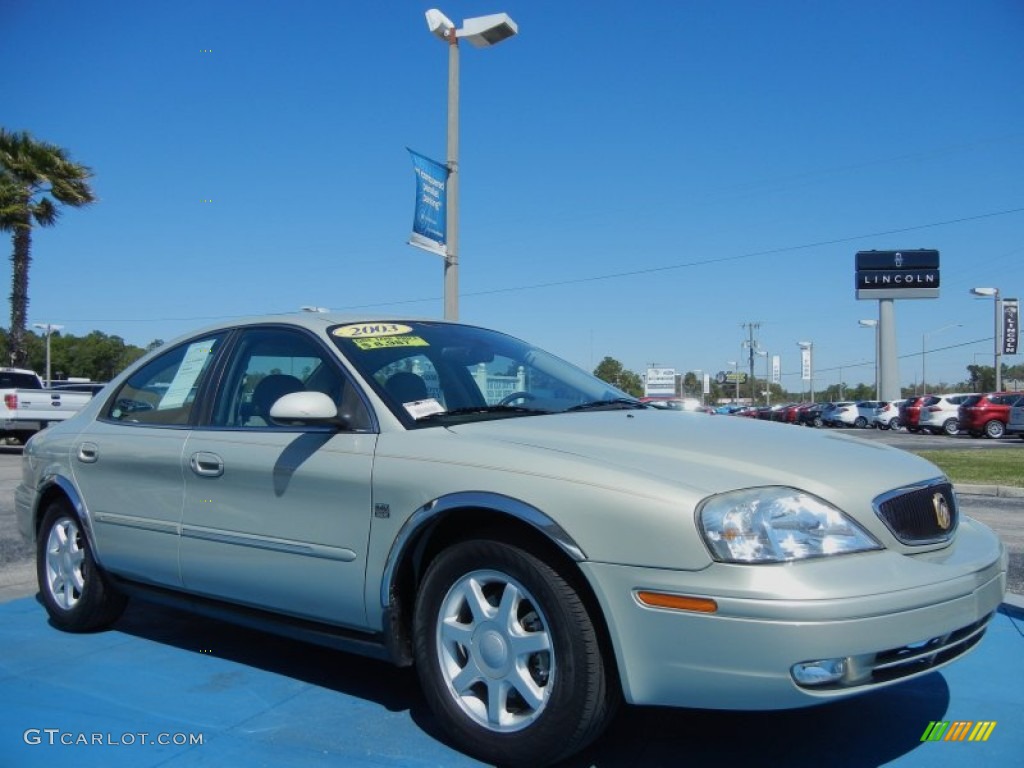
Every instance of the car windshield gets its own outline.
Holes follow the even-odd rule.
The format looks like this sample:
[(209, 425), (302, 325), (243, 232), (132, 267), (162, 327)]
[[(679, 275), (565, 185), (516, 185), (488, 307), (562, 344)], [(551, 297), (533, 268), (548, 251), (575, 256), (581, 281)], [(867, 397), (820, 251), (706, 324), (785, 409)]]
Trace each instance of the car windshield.
[(551, 354), (505, 334), (472, 326), (430, 321), (399, 321), (338, 325), (328, 330), (333, 341), (407, 427), (425, 427), (503, 418), (610, 409), (647, 408), (644, 404), (596, 377)]

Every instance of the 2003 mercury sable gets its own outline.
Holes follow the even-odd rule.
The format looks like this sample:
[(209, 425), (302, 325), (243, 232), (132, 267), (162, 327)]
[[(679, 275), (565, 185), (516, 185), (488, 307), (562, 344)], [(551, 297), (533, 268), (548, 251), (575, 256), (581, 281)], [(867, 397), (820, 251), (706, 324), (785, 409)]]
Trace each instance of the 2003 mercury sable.
[(55, 625), (74, 632), (100, 628), (116, 620), (128, 595), (187, 598), (188, 607), (415, 667), (432, 710), (459, 748), (488, 761), (536, 765), (562, 759), (598, 737), (622, 699), (637, 704), (753, 710), (798, 707), (838, 699), (930, 672), (976, 646), (1005, 592), (1006, 552), (993, 532), (959, 513), (954, 489), (935, 466), (908, 453), (836, 435), (738, 419), (653, 410), (554, 356), (510, 336), (460, 323), (306, 315), (254, 319), (210, 328), (152, 352), (115, 380), (76, 417), (36, 436), (26, 448), (16, 504), (23, 533), (37, 540), (41, 597)]

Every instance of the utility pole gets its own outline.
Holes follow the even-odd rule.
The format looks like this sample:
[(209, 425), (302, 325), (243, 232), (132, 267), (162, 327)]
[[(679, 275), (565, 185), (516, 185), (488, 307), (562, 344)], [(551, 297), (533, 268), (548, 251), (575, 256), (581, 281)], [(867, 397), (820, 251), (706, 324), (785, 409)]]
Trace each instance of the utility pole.
[(755, 352), (757, 347), (755, 337), (755, 332), (760, 326), (760, 322), (751, 322), (742, 324), (742, 327), (748, 330), (748, 340), (744, 342), (744, 346), (748, 348), (749, 364), (750, 390), (751, 404), (755, 403), (755, 393), (756, 389), (755, 384), (754, 368), (755, 362)]

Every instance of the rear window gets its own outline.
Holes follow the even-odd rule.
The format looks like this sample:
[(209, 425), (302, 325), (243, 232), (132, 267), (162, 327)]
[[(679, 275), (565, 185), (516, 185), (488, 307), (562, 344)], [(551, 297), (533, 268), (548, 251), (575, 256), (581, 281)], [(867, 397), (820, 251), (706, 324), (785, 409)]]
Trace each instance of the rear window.
[(34, 375), (14, 372), (4, 372), (0, 374), (0, 388), (6, 389), (17, 388), (38, 389), (40, 386), (40, 382)]

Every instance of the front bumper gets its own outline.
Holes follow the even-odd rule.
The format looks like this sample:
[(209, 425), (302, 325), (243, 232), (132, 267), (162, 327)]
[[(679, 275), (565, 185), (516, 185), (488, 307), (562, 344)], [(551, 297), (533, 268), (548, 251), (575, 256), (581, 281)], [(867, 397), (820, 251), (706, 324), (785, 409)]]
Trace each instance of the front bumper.
[[(738, 566), (717, 563), (699, 572), (668, 571), (589, 562), (581, 564), (604, 609), (626, 700), (634, 704), (723, 709), (764, 710), (808, 706), (872, 690), (942, 667), (972, 649), (1006, 593), (1007, 552), (996, 536), (985, 527), (965, 517), (954, 544), (939, 552), (910, 556), (889, 552), (850, 555), (782, 565)], [(799, 686), (790, 673), (794, 664), (832, 658), (845, 658), (850, 675), (841, 684), (822, 687)], [(635, 595), (640, 590), (715, 599), (719, 609), (713, 614), (645, 607)]]

